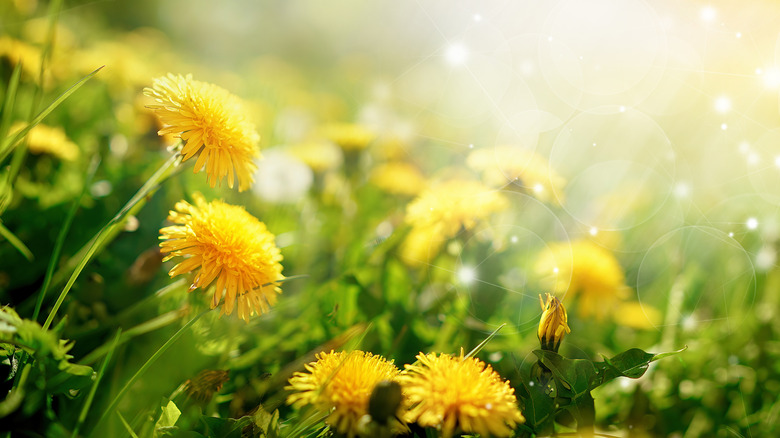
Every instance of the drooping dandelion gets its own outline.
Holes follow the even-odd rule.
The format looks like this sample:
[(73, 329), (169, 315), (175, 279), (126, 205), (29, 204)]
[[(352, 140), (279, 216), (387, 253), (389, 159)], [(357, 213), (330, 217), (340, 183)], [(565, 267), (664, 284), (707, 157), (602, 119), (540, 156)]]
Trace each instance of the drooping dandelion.
[[(321, 353), (317, 355), (317, 361), (305, 365), (307, 372), (296, 372), (290, 380), (286, 389), (294, 391), (287, 399), (287, 403), (299, 407), (311, 405), (318, 410), (329, 414), (325, 422), (339, 433), (352, 437), (358, 435), (362, 416), (368, 415), (369, 399), (376, 386), (381, 382), (394, 380), (400, 372), (393, 362), (367, 352), (357, 350), (349, 352), (337, 352)], [(406, 428), (395, 419), (391, 419), (391, 429), (401, 432)]]
[(176, 225), (160, 229), (161, 252), (167, 255), (164, 260), (180, 256), (185, 258), (168, 272), (171, 277), (195, 271), (195, 276), (190, 290), (209, 287), (216, 280), (216, 287), (210, 307), (215, 308), (224, 296), (224, 304), (221, 310), (222, 314), (231, 314), (236, 306), (240, 318), (247, 320), (251, 314), (263, 314), (277, 301), (277, 294), (281, 292), (277, 282), (283, 279), (281, 262), (282, 256), (275, 242), (274, 235), (268, 231), (265, 225), (242, 208), (219, 201), (206, 202), (202, 196), (195, 194), (195, 206), (183, 200), (175, 204), (175, 211), (169, 211), (168, 219)]
[(193, 80), (191, 75), (184, 76), (169, 74), (154, 80), (152, 87), (144, 90), (145, 94), (153, 98), (157, 103), (147, 106), (156, 113), (164, 127), (158, 131), (159, 135), (174, 134), (181, 138), (184, 143), (181, 153), (185, 161), (197, 156), (194, 170), (195, 174), (205, 167), (209, 184), (213, 187), (226, 176), (229, 187), (234, 187), (234, 181), (238, 178), (239, 192), (249, 188), (253, 182), (253, 174), (256, 170), (254, 159), (260, 156), (258, 145), (259, 137), (254, 126), (246, 117), (246, 112), (239, 98), (224, 89), (212, 84)]
[(411, 407), (407, 414), (407, 422), (415, 422), (424, 427), (433, 427), (440, 428), (442, 437), (449, 438), (458, 430), (468, 433), (475, 432), (483, 436), (510, 437), (516, 425), (525, 421), (518, 407), (513, 388), (488, 365), (474, 357), (465, 358), (462, 351), (459, 357), (446, 354), (437, 355), (433, 353), (417, 355), (418, 363), (406, 366), (398, 379)]

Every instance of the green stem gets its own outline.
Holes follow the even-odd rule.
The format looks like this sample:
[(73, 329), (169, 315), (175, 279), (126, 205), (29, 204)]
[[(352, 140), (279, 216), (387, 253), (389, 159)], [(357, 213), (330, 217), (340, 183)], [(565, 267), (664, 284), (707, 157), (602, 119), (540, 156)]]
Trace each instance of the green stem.
[(57, 312), (68, 293), (78, 277), (95, 253), (112, 233), (116, 229), (120, 226), (128, 213), (135, 205), (148, 196), (167, 178), (168, 172), (179, 159), (180, 155), (176, 153), (169, 158), (145, 183), (127, 203), (96, 235), (92, 240), (90, 245), (86, 253), (82, 258), (63, 289), (48, 316), (43, 326), (44, 330), (49, 328)]
[(105, 372), (107, 365), (110, 361), (113, 353), (117, 346), (122, 331), (120, 327), (116, 334), (113, 342), (103, 362), (95, 380), (91, 388), (78, 419), (76, 426), (73, 431), (72, 438), (76, 438), (78, 435), (78, 431), (85, 420), (94, 398), (96, 391), (101, 379)]
[(187, 329), (191, 326), (211, 309), (204, 311), (197, 315), (188, 322), (159, 348), (141, 367), (122, 388), (101, 416), (93, 430), (93, 434), (105, 420), (114, 410), (123, 397), (133, 385), (154, 363), (169, 347), (185, 333)]

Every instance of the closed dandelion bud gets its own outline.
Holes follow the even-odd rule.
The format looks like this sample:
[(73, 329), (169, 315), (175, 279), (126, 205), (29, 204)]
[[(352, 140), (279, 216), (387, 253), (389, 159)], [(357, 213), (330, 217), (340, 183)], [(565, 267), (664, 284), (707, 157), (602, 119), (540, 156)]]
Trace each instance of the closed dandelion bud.
[(539, 297), (541, 307), (543, 312), (538, 329), (538, 336), (543, 350), (557, 352), (563, 337), (571, 331), (567, 323), (567, 315), (566, 310), (561, 301), (548, 293), (546, 296), (546, 302), (542, 300), (541, 294)]
[(184, 389), (187, 394), (191, 399), (204, 403), (210, 401), (214, 394), (221, 389), (223, 385), (229, 378), (229, 370), (203, 370), (193, 378), (188, 380), (185, 384)]
[(402, 393), (400, 385), (394, 381), (383, 380), (376, 384), (370, 396), (368, 407), (368, 413), (375, 422), (381, 425), (386, 425), (390, 419), (394, 418), (402, 401)]

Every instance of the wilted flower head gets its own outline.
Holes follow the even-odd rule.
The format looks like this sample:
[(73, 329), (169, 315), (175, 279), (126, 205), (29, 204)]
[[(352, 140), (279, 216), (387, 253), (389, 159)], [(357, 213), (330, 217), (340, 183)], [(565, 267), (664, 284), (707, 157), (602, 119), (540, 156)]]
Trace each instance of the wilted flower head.
[(229, 370), (203, 370), (197, 374), (194, 378), (190, 379), (185, 382), (184, 389), (187, 394), (190, 398), (203, 403), (210, 401), (214, 394), (220, 390), (225, 382), (229, 379)]
[(545, 350), (557, 352), (563, 337), (571, 331), (567, 323), (567, 312), (561, 301), (548, 293), (546, 296), (546, 302), (542, 300), (541, 294), (539, 296), (540, 304), (543, 312), (538, 329), (538, 337), (540, 341), (542, 349)]
[(224, 295), (225, 300), (221, 312), (230, 315), (238, 301), (238, 316), (246, 321), (251, 314), (261, 314), (269, 310), (269, 306), (275, 304), (280, 290), (276, 283), (283, 279), (281, 261), (282, 257), (274, 242), (274, 236), (269, 232), (264, 224), (248, 213), (242, 207), (230, 205), (220, 201), (206, 202), (202, 195), (195, 195), (195, 206), (181, 200), (175, 206), (176, 211), (169, 211), (168, 221), (178, 224), (160, 229), (161, 252), (168, 254), (164, 260), (180, 256), (187, 257), (168, 272), (171, 277), (195, 271), (195, 277), (190, 289), (209, 286), (216, 279), (216, 287), (210, 307), (215, 309)]
[(253, 174), (256, 170), (254, 159), (260, 156), (258, 145), (259, 137), (253, 124), (246, 119), (246, 112), (240, 100), (229, 92), (215, 85), (194, 80), (190, 75), (185, 76), (169, 74), (154, 80), (153, 86), (144, 90), (145, 94), (155, 99), (157, 103), (147, 106), (156, 113), (164, 127), (159, 131), (160, 135), (176, 133), (185, 143), (181, 151), (184, 161), (197, 156), (194, 172), (199, 172), (205, 165), (209, 183), (213, 187), (227, 175), (228, 186), (233, 188), (236, 177), (239, 183), (239, 192), (248, 189), (253, 182)]
[(349, 123), (331, 123), (322, 127), (322, 133), (324, 137), (341, 147), (345, 151), (356, 151), (364, 149), (377, 136), (372, 130), (362, 125)]
[[(307, 372), (296, 372), (289, 381), (290, 385), (285, 388), (295, 392), (288, 397), (287, 402), (296, 406), (313, 405), (317, 410), (330, 413), (325, 422), (339, 433), (352, 437), (359, 433), (359, 420), (368, 413), (368, 403), (374, 388), (381, 382), (394, 380), (399, 372), (393, 363), (373, 354), (357, 350), (350, 352), (340, 352), (318, 353), (317, 361), (306, 365)], [(404, 427), (396, 421), (393, 428), (402, 431)]]
[[(63, 160), (72, 161), (76, 159), (80, 154), (80, 150), (77, 145), (68, 139), (63, 129), (58, 127), (52, 127), (42, 124), (38, 124), (29, 131), (26, 137), (29, 151), (34, 154), (49, 154), (57, 157)], [(10, 128), (10, 132), (13, 133), (20, 131), (27, 125), (22, 122), (17, 122)]]
[(578, 240), (571, 242), (559, 242), (551, 244), (548, 250), (542, 254), (536, 265), (536, 269), (543, 277), (551, 280), (549, 285), (556, 294), (576, 297), (578, 314), (584, 317), (592, 316), (603, 318), (614, 312), (618, 304), (627, 296), (629, 289), (625, 284), (625, 275), (618, 261), (610, 251), (587, 240)]
[(518, 407), (513, 388), (488, 365), (474, 357), (465, 358), (462, 350), (460, 356), (425, 354), (421, 353), (417, 355), (418, 363), (406, 366), (398, 379), (412, 407), (407, 416), (408, 422), (417, 422), (420, 426), (441, 428), (442, 437), (451, 437), (458, 428), (465, 432), (475, 432), (483, 436), (509, 437), (518, 423), (525, 421)]
[(477, 171), (481, 172), (484, 182), (492, 187), (504, 187), (510, 182), (521, 187), (525, 191), (543, 201), (550, 201), (559, 203), (555, 193), (560, 197), (566, 180), (551, 168), (545, 159), (531, 150), (524, 148), (509, 146), (498, 146), (494, 148), (486, 148), (475, 150), (468, 156), (467, 161), (468, 166)]

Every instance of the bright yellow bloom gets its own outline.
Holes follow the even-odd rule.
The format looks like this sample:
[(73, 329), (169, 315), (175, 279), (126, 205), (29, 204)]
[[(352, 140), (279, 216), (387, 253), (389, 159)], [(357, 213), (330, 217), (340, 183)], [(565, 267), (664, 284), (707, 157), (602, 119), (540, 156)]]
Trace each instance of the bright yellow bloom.
[(406, 366), (398, 379), (412, 407), (407, 415), (408, 422), (415, 422), (424, 427), (441, 427), (442, 437), (449, 438), (459, 429), (465, 432), (475, 432), (483, 436), (509, 437), (518, 423), (525, 421), (518, 407), (513, 388), (488, 365), (474, 357), (465, 358), (462, 350), (459, 358), (444, 354), (417, 354), (418, 363)]
[(12, 65), (21, 64), (21, 68), (25, 74), (36, 78), (40, 72), (41, 66), (41, 51), (37, 48), (23, 41), (17, 40), (7, 36), (2, 36), (0, 39), (0, 58), (7, 58)]
[(193, 80), (191, 75), (184, 76), (170, 74), (154, 80), (153, 86), (144, 90), (145, 94), (155, 99), (159, 103), (148, 106), (155, 112), (165, 127), (159, 131), (159, 135), (168, 134), (177, 134), (185, 143), (181, 152), (185, 161), (197, 155), (194, 171), (199, 172), (205, 165), (209, 183), (213, 187), (227, 175), (228, 186), (233, 188), (236, 177), (239, 183), (239, 191), (247, 190), (253, 182), (253, 174), (257, 169), (253, 160), (260, 156), (258, 145), (259, 137), (253, 124), (247, 120), (245, 111), (240, 100), (229, 92), (215, 85)]
[(547, 293), (546, 296), (546, 302), (543, 301), (541, 295), (539, 295), (540, 304), (543, 312), (538, 329), (538, 337), (540, 341), (542, 349), (557, 352), (563, 337), (571, 331), (567, 323), (567, 313), (565, 308), (559, 299)]
[(565, 179), (554, 171), (543, 157), (528, 149), (511, 146), (500, 146), (493, 148), (485, 148), (473, 151), (467, 159), (468, 166), (477, 171), (482, 172), (482, 177), (486, 184), (492, 187), (504, 187), (510, 182), (520, 186), (524, 190), (542, 201), (559, 203), (565, 183)]
[(509, 204), (503, 195), (497, 191), (490, 189), (478, 182), (465, 180), (451, 180), (434, 186), (424, 192), (407, 206), (406, 222), (417, 228), (434, 227), (442, 235), (448, 238), (454, 236), (463, 229), (470, 230), (474, 228), (480, 220), (484, 220), (494, 213), (506, 209)]
[(374, 140), (376, 134), (371, 130), (361, 125), (349, 123), (332, 123), (322, 127), (322, 133), (324, 137), (338, 145), (345, 151), (358, 151), (366, 148), (369, 143)]
[(280, 252), (266, 226), (239, 206), (230, 205), (220, 201), (206, 202), (202, 195), (195, 195), (195, 206), (181, 200), (175, 206), (176, 211), (169, 211), (168, 221), (178, 224), (160, 229), (161, 252), (167, 254), (164, 260), (180, 256), (187, 257), (168, 272), (171, 277), (195, 271), (195, 277), (190, 289), (205, 288), (216, 279), (216, 287), (210, 307), (215, 309), (224, 295), (224, 304), (221, 310), (222, 314), (231, 314), (238, 301), (238, 317), (248, 321), (250, 314), (261, 314), (269, 310), (269, 306), (275, 304), (280, 290), (276, 283), (283, 278)]
[(551, 280), (550, 287), (557, 295), (577, 297), (578, 314), (584, 317), (594, 316), (601, 320), (615, 311), (618, 304), (627, 296), (629, 289), (625, 284), (624, 272), (618, 261), (610, 251), (587, 240), (578, 240), (570, 243), (565, 242), (553, 243), (537, 262), (536, 269), (544, 277)]
[[(63, 129), (58, 127), (52, 127), (41, 124), (38, 124), (29, 131), (26, 137), (29, 151), (34, 154), (49, 154), (68, 161), (73, 161), (80, 155), (80, 150), (77, 145), (68, 139)], [(10, 133), (15, 133), (23, 129), (27, 125), (22, 122), (16, 122), (11, 126)]]
[(638, 329), (647, 329), (657, 327), (662, 321), (662, 316), (660, 311), (654, 307), (648, 304), (643, 304), (636, 301), (627, 301), (620, 304), (615, 313), (615, 321), (618, 325), (630, 327)]
[(409, 163), (399, 162), (389, 162), (378, 166), (373, 169), (370, 175), (370, 181), (378, 187), (388, 193), (393, 194), (411, 196), (418, 194), (425, 185), (425, 179), (419, 169)]
[[(316, 362), (305, 365), (307, 372), (296, 372), (289, 381), (290, 385), (286, 389), (296, 391), (287, 398), (287, 403), (299, 407), (311, 405), (318, 410), (329, 414), (325, 422), (339, 433), (352, 437), (358, 435), (360, 419), (368, 413), (368, 403), (375, 386), (382, 381), (393, 381), (400, 372), (393, 362), (366, 352), (356, 350), (351, 352), (340, 352), (318, 353)], [(401, 432), (405, 427), (396, 421), (393, 428)]]

